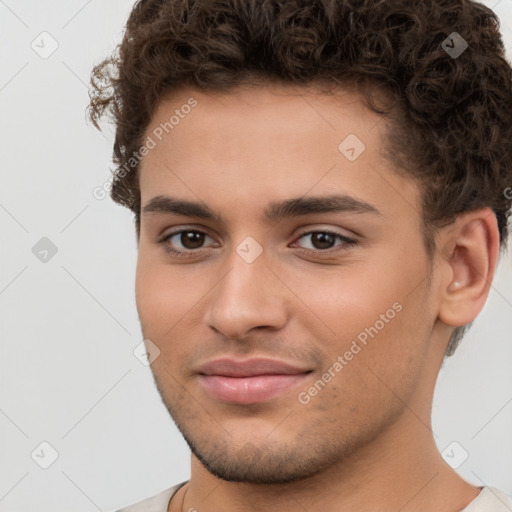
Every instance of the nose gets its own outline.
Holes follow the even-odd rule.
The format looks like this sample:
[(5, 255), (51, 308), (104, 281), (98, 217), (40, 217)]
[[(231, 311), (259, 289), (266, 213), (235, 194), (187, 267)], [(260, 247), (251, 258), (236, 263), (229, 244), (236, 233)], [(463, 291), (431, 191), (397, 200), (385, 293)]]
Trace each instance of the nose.
[(248, 263), (234, 251), (226, 261), (222, 273), (222, 277), (211, 292), (205, 319), (210, 328), (221, 333), (227, 338), (241, 340), (252, 330), (258, 328), (266, 328), (271, 330), (280, 329), (285, 325), (287, 318), (286, 295), (286, 288), (267, 265), (269, 264), (266, 257), (265, 250), (253, 263)]

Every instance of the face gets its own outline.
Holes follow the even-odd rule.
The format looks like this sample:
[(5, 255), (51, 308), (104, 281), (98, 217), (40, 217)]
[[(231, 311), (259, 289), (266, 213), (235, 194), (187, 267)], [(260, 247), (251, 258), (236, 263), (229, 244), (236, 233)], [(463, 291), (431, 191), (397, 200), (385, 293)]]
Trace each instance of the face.
[(226, 480), (252, 482), (286, 482), (313, 475), (351, 456), (398, 422), (404, 409), (418, 398), (422, 384), (423, 365), (435, 317), (428, 286), (429, 262), (422, 239), (419, 193), (414, 183), (396, 173), (382, 155), (383, 119), (368, 111), (355, 94), (341, 91), (329, 96), (284, 86), (246, 87), (229, 94), (208, 94), (185, 88), (160, 104), (146, 133), (151, 148), (141, 164), (140, 183), (142, 208), (135, 298), (144, 336), (161, 350), (151, 366), (162, 399), (193, 452), (210, 472)]

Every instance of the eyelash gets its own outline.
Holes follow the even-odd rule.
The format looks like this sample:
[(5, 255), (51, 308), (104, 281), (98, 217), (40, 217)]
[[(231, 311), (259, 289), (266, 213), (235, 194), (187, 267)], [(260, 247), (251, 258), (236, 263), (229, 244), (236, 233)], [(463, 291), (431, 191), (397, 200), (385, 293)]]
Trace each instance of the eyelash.
[[(307, 253), (322, 256), (331, 255), (340, 251), (344, 251), (357, 244), (357, 241), (353, 239), (336, 232), (328, 230), (312, 230), (303, 232), (297, 236), (296, 241), (307, 235), (311, 235), (317, 233), (332, 235), (344, 244), (337, 246), (337, 249), (331, 248), (323, 250), (317, 249), (310, 249), (298, 248)], [(194, 229), (180, 229), (169, 234), (158, 243), (163, 245), (165, 251), (174, 256), (186, 258), (197, 256), (205, 248), (194, 249), (190, 249), (183, 251), (172, 248), (168, 242), (174, 235), (185, 233), (199, 233), (208, 236), (208, 234), (202, 231)]]

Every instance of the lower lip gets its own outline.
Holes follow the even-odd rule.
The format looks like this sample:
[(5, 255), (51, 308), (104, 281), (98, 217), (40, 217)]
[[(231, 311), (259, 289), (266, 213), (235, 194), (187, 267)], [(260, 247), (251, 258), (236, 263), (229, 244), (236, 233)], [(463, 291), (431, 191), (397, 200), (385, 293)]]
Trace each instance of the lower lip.
[(215, 375), (200, 375), (200, 381), (209, 395), (217, 399), (228, 403), (245, 405), (262, 402), (275, 397), (292, 387), (300, 383), (306, 378), (307, 374), (303, 373), (290, 375), (286, 374), (272, 375), (261, 375), (249, 377), (231, 377)]

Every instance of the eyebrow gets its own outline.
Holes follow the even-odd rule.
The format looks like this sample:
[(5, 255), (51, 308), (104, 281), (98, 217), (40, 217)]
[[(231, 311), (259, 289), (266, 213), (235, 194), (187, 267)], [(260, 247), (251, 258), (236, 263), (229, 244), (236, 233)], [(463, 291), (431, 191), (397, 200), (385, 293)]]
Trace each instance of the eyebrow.
[[(316, 213), (369, 213), (382, 216), (381, 212), (374, 206), (364, 201), (348, 195), (326, 195), (328, 196), (304, 197), (292, 198), (287, 200), (270, 203), (264, 211), (264, 218), (270, 221)], [(220, 223), (225, 223), (221, 215), (213, 210), (203, 203), (159, 195), (151, 199), (142, 209), (142, 214), (161, 213), (168, 213), (216, 221)]]

